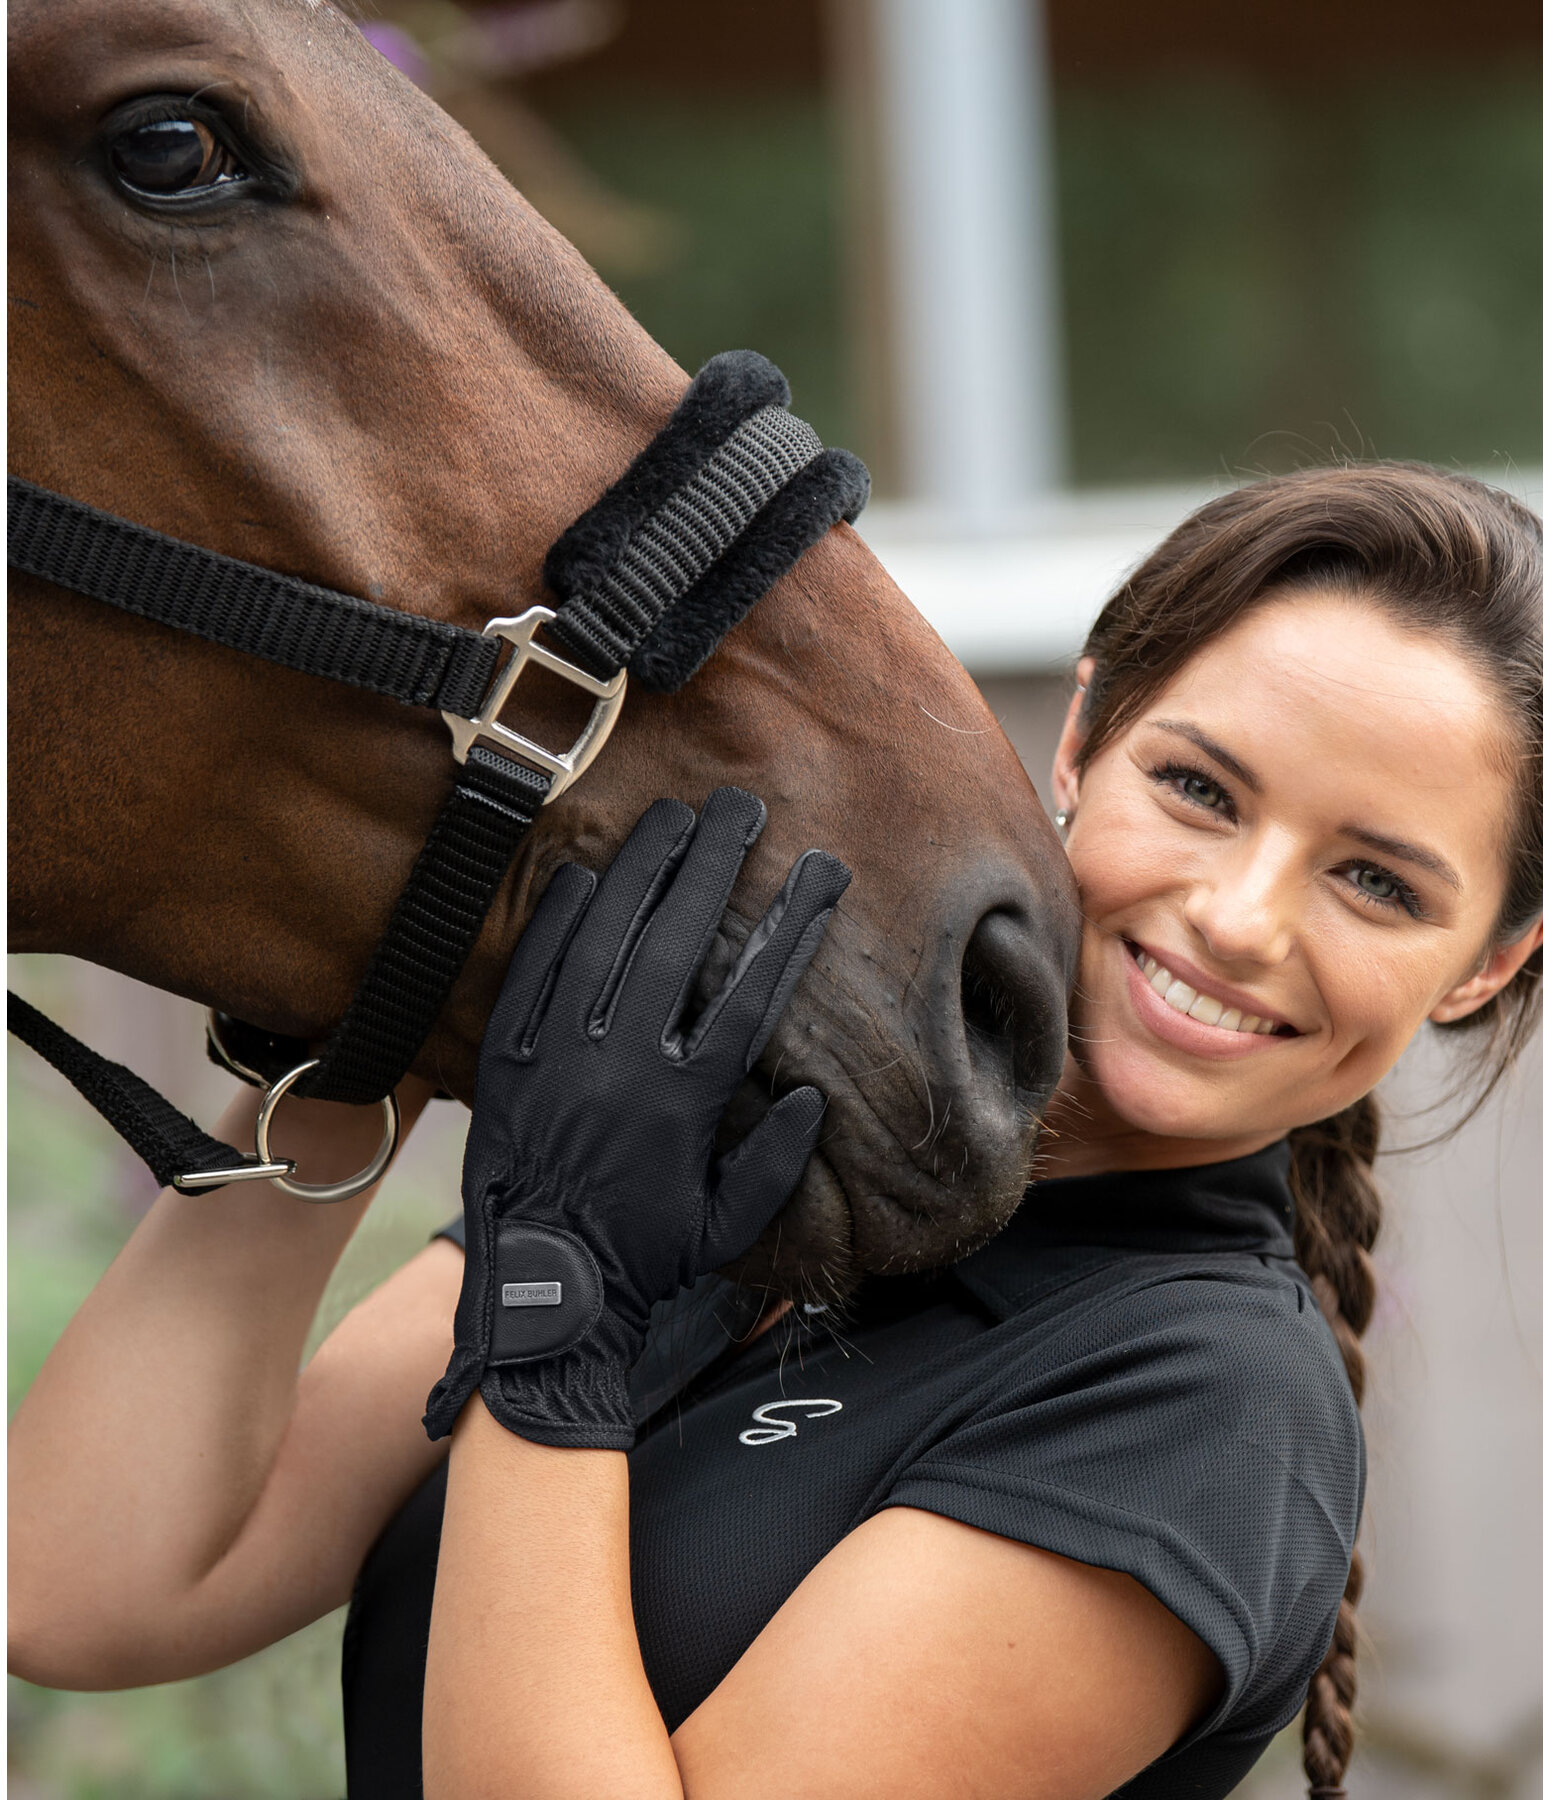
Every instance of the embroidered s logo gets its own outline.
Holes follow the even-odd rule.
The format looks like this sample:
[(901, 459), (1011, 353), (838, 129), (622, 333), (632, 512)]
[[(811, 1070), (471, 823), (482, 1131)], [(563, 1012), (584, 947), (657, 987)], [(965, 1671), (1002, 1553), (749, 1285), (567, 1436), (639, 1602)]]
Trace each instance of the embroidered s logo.
[(809, 1420), (828, 1416), (843, 1409), (843, 1403), (830, 1399), (810, 1399), (768, 1402), (757, 1407), (752, 1415), (757, 1424), (755, 1428), (746, 1429), (739, 1434), (739, 1440), (743, 1445), (760, 1446), (793, 1437), (798, 1433), (795, 1419), (776, 1416), (785, 1411), (796, 1409), (799, 1417)]

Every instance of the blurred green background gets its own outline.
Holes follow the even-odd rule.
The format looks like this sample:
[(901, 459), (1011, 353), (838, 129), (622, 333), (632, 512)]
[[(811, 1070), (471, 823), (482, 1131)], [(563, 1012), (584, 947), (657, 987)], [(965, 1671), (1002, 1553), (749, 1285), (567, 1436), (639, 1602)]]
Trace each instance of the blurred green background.
[[(1538, 70), (1515, 62), (1444, 78), (1430, 72), (1332, 82), (1320, 90), (1263, 87), (1242, 74), (1205, 70), (1055, 90), (1055, 137), (1070, 477), (1077, 486), (1123, 485), (1282, 469), (1335, 454), (1395, 456), (1486, 468), (1541, 460), (1541, 103)], [(625, 90), (557, 97), (544, 113), (616, 192), (651, 206), (678, 228), (658, 269), (604, 272), (644, 325), (690, 370), (729, 344), (759, 346), (787, 373), (802, 410), (826, 441), (853, 445), (878, 464), (846, 351), (847, 319), (839, 244), (844, 219), (832, 113), (818, 94), (778, 90), (749, 105)]]

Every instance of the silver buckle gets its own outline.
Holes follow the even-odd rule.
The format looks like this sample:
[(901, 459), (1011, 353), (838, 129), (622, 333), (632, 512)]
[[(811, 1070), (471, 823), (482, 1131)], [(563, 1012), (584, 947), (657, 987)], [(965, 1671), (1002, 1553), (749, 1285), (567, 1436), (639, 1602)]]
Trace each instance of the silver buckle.
[[(554, 776), (544, 804), (554, 800), (590, 765), (607, 740), (623, 706), (626, 670), (603, 682), (533, 640), (535, 631), (555, 619), (555, 610), (537, 604), (516, 617), (491, 619), (481, 635), (499, 637), (513, 645), (513, 652), (472, 719), (442, 711), (452, 736), (454, 758), (463, 764), (473, 744), (482, 737)], [(524, 668), (531, 660), (595, 697), (596, 703), (583, 731), (567, 753), (554, 753), (499, 722), (499, 716)]]

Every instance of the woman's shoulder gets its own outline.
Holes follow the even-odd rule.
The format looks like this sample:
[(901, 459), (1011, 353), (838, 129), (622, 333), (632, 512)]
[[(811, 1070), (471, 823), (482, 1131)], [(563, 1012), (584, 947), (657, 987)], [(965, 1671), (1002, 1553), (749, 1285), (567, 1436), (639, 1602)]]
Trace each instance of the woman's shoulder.
[(988, 1332), (977, 1342), (972, 1400), (957, 1416), (952, 1436), (960, 1447), (977, 1433), (1047, 1470), (1058, 1459), (1064, 1479), (1111, 1491), (1135, 1484), (1139, 1498), (1196, 1493), (1206, 1466), (1219, 1492), (1240, 1486), (1253, 1495), (1290, 1483), (1304, 1492), (1313, 1519), (1334, 1519), (1347, 1556), (1354, 1535), (1365, 1471), (1360, 1415), (1334, 1338), (1305, 1276), (1291, 1261), (1233, 1252), (1105, 1251), (1051, 1257), (1045, 1283), (995, 1307)]
[(1305, 1276), (1292, 1259), (1290, 1230), (1271, 1182), (1252, 1205), (1237, 1206), (1251, 1191), (1228, 1181), (1231, 1217), (1222, 1228), (1157, 1235), (1160, 1215), (1141, 1209), (1138, 1230), (1120, 1229), (1114, 1211), (1058, 1219), (1050, 1208), (960, 1265), (954, 1275), (990, 1316), (967, 1353), (973, 1370), (959, 1401), (893, 1489), (892, 1502), (918, 1505), (1080, 1561), (1131, 1574), (1210, 1645), (1228, 1674), (1228, 1691), (1213, 1728), (1247, 1731), (1290, 1716), (1327, 1643), (1359, 1523), (1366, 1469), (1360, 1419), (1335, 1343)]
[(1307, 1277), (1295, 1261), (1284, 1145), (1237, 1162), (1102, 1183), (1062, 1182), (1053, 1196), (1034, 1191), (1007, 1233), (954, 1272), (995, 1316), (998, 1347), (985, 1397), (988, 1409), (1047, 1428), (1051, 1414), (1079, 1421), (1089, 1442), (1109, 1433), (1151, 1464), (1177, 1460), (1186, 1483), (1188, 1464), (1210, 1459), (1222, 1479), (1265, 1480), (1252, 1470), (1267, 1458), (1342, 1522), (1342, 1535), (1353, 1534), (1364, 1472), (1360, 1417), (1336, 1342)]

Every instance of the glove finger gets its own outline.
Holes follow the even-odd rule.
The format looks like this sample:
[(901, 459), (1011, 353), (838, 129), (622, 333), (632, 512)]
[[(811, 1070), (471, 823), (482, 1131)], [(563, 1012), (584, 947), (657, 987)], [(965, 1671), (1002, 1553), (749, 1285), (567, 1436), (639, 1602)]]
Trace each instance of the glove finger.
[(738, 1070), (745, 1074), (759, 1058), (797, 984), (817, 950), (834, 909), (852, 877), (844, 862), (815, 848), (798, 859), (780, 893), (745, 944), (723, 988), (706, 1008), (684, 1046), (685, 1057), (739, 1054)]
[(762, 831), (767, 815), (762, 801), (742, 789), (726, 785), (712, 792), (703, 806), (690, 845), (666, 893), (658, 903), (618, 1001), (617, 1021), (640, 1027), (652, 1037), (670, 1038), (689, 1000), (696, 976), (722, 919), (729, 898), (748, 851)]
[(495, 1007), (485, 1030), (484, 1045), (503, 1054), (529, 1055), (566, 950), (598, 884), (596, 875), (577, 864), (564, 864), (555, 872), (518, 940)]
[(660, 799), (647, 809), (601, 876), (582, 929), (578, 931), (565, 958), (549, 1013), (580, 1029), (604, 1029), (617, 989), (652, 912), (688, 847), (695, 820), (692, 810), (678, 800)]
[(717, 1186), (711, 1199), (697, 1273), (715, 1270), (745, 1253), (793, 1192), (819, 1139), (826, 1102), (817, 1088), (801, 1087), (783, 1097), (737, 1147), (719, 1162)]

